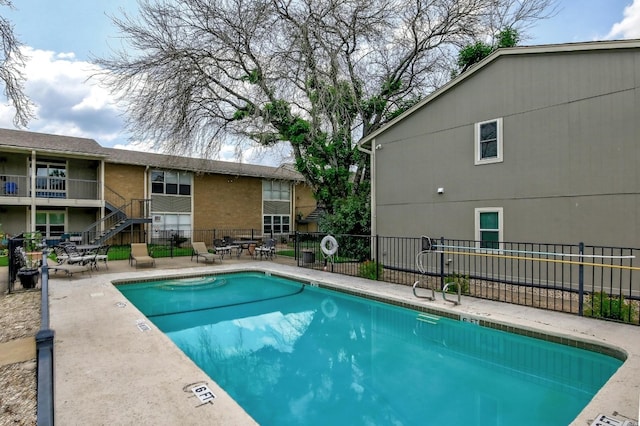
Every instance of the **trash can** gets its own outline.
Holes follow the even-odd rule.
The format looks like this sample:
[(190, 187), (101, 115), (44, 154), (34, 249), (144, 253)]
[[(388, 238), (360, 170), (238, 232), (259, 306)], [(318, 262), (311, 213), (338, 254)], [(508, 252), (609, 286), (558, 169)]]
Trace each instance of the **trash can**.
[(303, 252), (303, 263), (314, 263), (315, 261), (315, 253), (314, 251), (309, 249), (302, 250)]

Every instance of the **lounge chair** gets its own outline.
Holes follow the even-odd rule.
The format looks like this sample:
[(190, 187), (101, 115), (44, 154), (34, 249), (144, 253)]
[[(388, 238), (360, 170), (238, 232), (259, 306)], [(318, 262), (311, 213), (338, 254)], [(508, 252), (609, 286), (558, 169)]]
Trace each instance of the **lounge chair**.
[(146, 243), (131, 243), (130, 264), (135, 263), (136, 269), (140, 265), (148, 265), (155, 266), (155, 259), (150, 256)]
[(81, 264), (83, 263), (72, 263), (70, 264), (65, 261), (57, 264), (52, 262), (50, 258), (46, 258), (47, 266), (49, 271), (55, 274), (60, 271), (62, 271), (69, 277), (73, 276), (74, 273), (83, 273), (88, 272), (91, 277), (91, 273), (92, 265), (89, 263)]
[(96, 252), (90, 252), (82, 253), (77, 250), (75, 245), (66, 244), (64, 245), (59, 245), (54, 247), (58, 262), (60, 264), (64, 263), (68, 265), (83, 265), (90, 264), (91, 267), (95, 267)]
[(222, 261), (222, 254), (214, 254), (209, 252), (204, 242), (192, 242), (192, 247), (193, 249), (191, 259), (192, 261), (195, 255), (197, 263), (202, 256), (205, 262), (209, 262), (214, 263), (217, 256)]
[(275, 239), (269, 239), (263, 246), (259, 247), (256, 248), (256, 251), (259, 255), (262, 260), (263, 256), (268, 259), (272, 259), (275, 255), (276, 249), (276, 243)]

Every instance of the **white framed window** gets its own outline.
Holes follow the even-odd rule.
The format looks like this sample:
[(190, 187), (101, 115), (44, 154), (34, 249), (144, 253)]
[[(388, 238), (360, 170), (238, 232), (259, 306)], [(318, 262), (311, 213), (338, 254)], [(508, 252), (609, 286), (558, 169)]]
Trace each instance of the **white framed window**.
[(187, 196), (191, 195), (191, 174), (187, 172), (152, 170), (151, 173), (151, 192), (154, 194), (177, 195)]
[(291, 197), (291, 183), (287, 181), (275, 181), (263, 180), (263, 200), (269, 200), (290, 201)]
[(475, 124), (474, 141), (475, 160), (474, 164), (478, 165), (495, 163), (503, 161), (503, 143), (502, 118), (498, 118), (481, 122)]
[(501, 249), (503, 240), (503, 208), (499, 207), (491, 207), (487, 208), (475, 208), (475, 239), (478, 248), (491, 249)]
[(41, 198), (66, 198), (66, 185), (67, 181), (66, 170), (67, 168), (66, 161), (57, 161), (52, 160), (48, 161), (36, 161), (36, 197)]
[(44, 238), (60, 238), (65, 231), (66, 213), (64, 210), (54, 210), (50, 211), (44, 210), (38, 210), (36, 213), (36, 220), (35, 227), (36, 231), (40, 231)]
[(273, 233), (275, 234), (288, 233), (290, 232), (290, 215), (263, 215), (263, 232), (265, 235)]

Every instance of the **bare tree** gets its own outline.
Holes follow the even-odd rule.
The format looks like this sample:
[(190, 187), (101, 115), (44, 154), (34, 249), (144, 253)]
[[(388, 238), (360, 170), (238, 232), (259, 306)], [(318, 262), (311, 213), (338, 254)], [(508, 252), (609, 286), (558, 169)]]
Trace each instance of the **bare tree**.
[(111, 57), (95, 61), (106, 71), (103, 77), (128, 108), (128, 125), (134, 137), (160, 141), (172, 150), (203, 151), (215, 149), (225, 136), (248, 138), (266, 147), (282, 141), (290, 142), (297, 168), (316, 192), (316, 197), (332, 211), (335, 202), (358, 192), (364, 176), (366, 161), (354, 147), (358, 139), (374, 131), (448, 79), (456, 49), (501, 27), (519, 28), (544, 17), (555, 0), (159, 0), (139, 0), (139, 15), (113, 18), (127, 45)]
[[(33, 116), (33, 106), (31, 102), (24, 92), (24, 75), (22, 71), (25, 64), (25, 58), (20, 49), (21, 45), (14, 33), (14, 28), (10, 21), (0, 15), (0, 41), (2, 45), (0, 52), (0, 79), (4, 84), (4, 95), (12, 104), (15, 109), (15, 113), (13, 122), (18, 127), (25, 127)], [(0, 0), (0, 6), (6, 6), (13, 9), (12, 0)]]

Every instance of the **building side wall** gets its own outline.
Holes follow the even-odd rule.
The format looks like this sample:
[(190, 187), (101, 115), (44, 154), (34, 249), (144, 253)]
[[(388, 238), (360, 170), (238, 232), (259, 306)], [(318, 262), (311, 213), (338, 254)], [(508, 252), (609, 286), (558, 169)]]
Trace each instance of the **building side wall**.
[(215, 174), (194, 175), (193, 197), (194, 201), (193, 228), (197, 230), (208, 229), (262, 229), (262, 180), (258, 178), (239, 177)]
[[(637, 213), (640, 207), (640, 151), (637, 146), (640, 135), (639, 113), (640, 97), (640, 53), (636, 50), (619, 50), (612, 52), (586, 52), (557, 55), (516, 55), (502, 57), (434, 100), (377, 138), (374, 143), (383, 147), (374, 153), (376, 165), (375, 192), (377, 234), (418, 236), (423, 234), (453, 238), (471, 239), (475, 237), (474, 209), (484, 207), (504, 208), (503, 241), (572, 242), (584, 241), (591, 244), (637, 246), (640, 241), (640, 225)], [(504, 162), (474, 166), (474, 123), (496, 118), (503, 118)], [(438, 195), (437, 188), (444, 188), (444, 193)]]
[[(146, 168), (143, 166), (126, 165), (105, 163), (105, 185), (112, 190), (121, 196), (127, 201), (133, 199), (145, 199), (145, 178)], [(105, 188), (105, 199), (117, 204), (117, 198), (112, 200), (113, 196), (109, 190)]]

